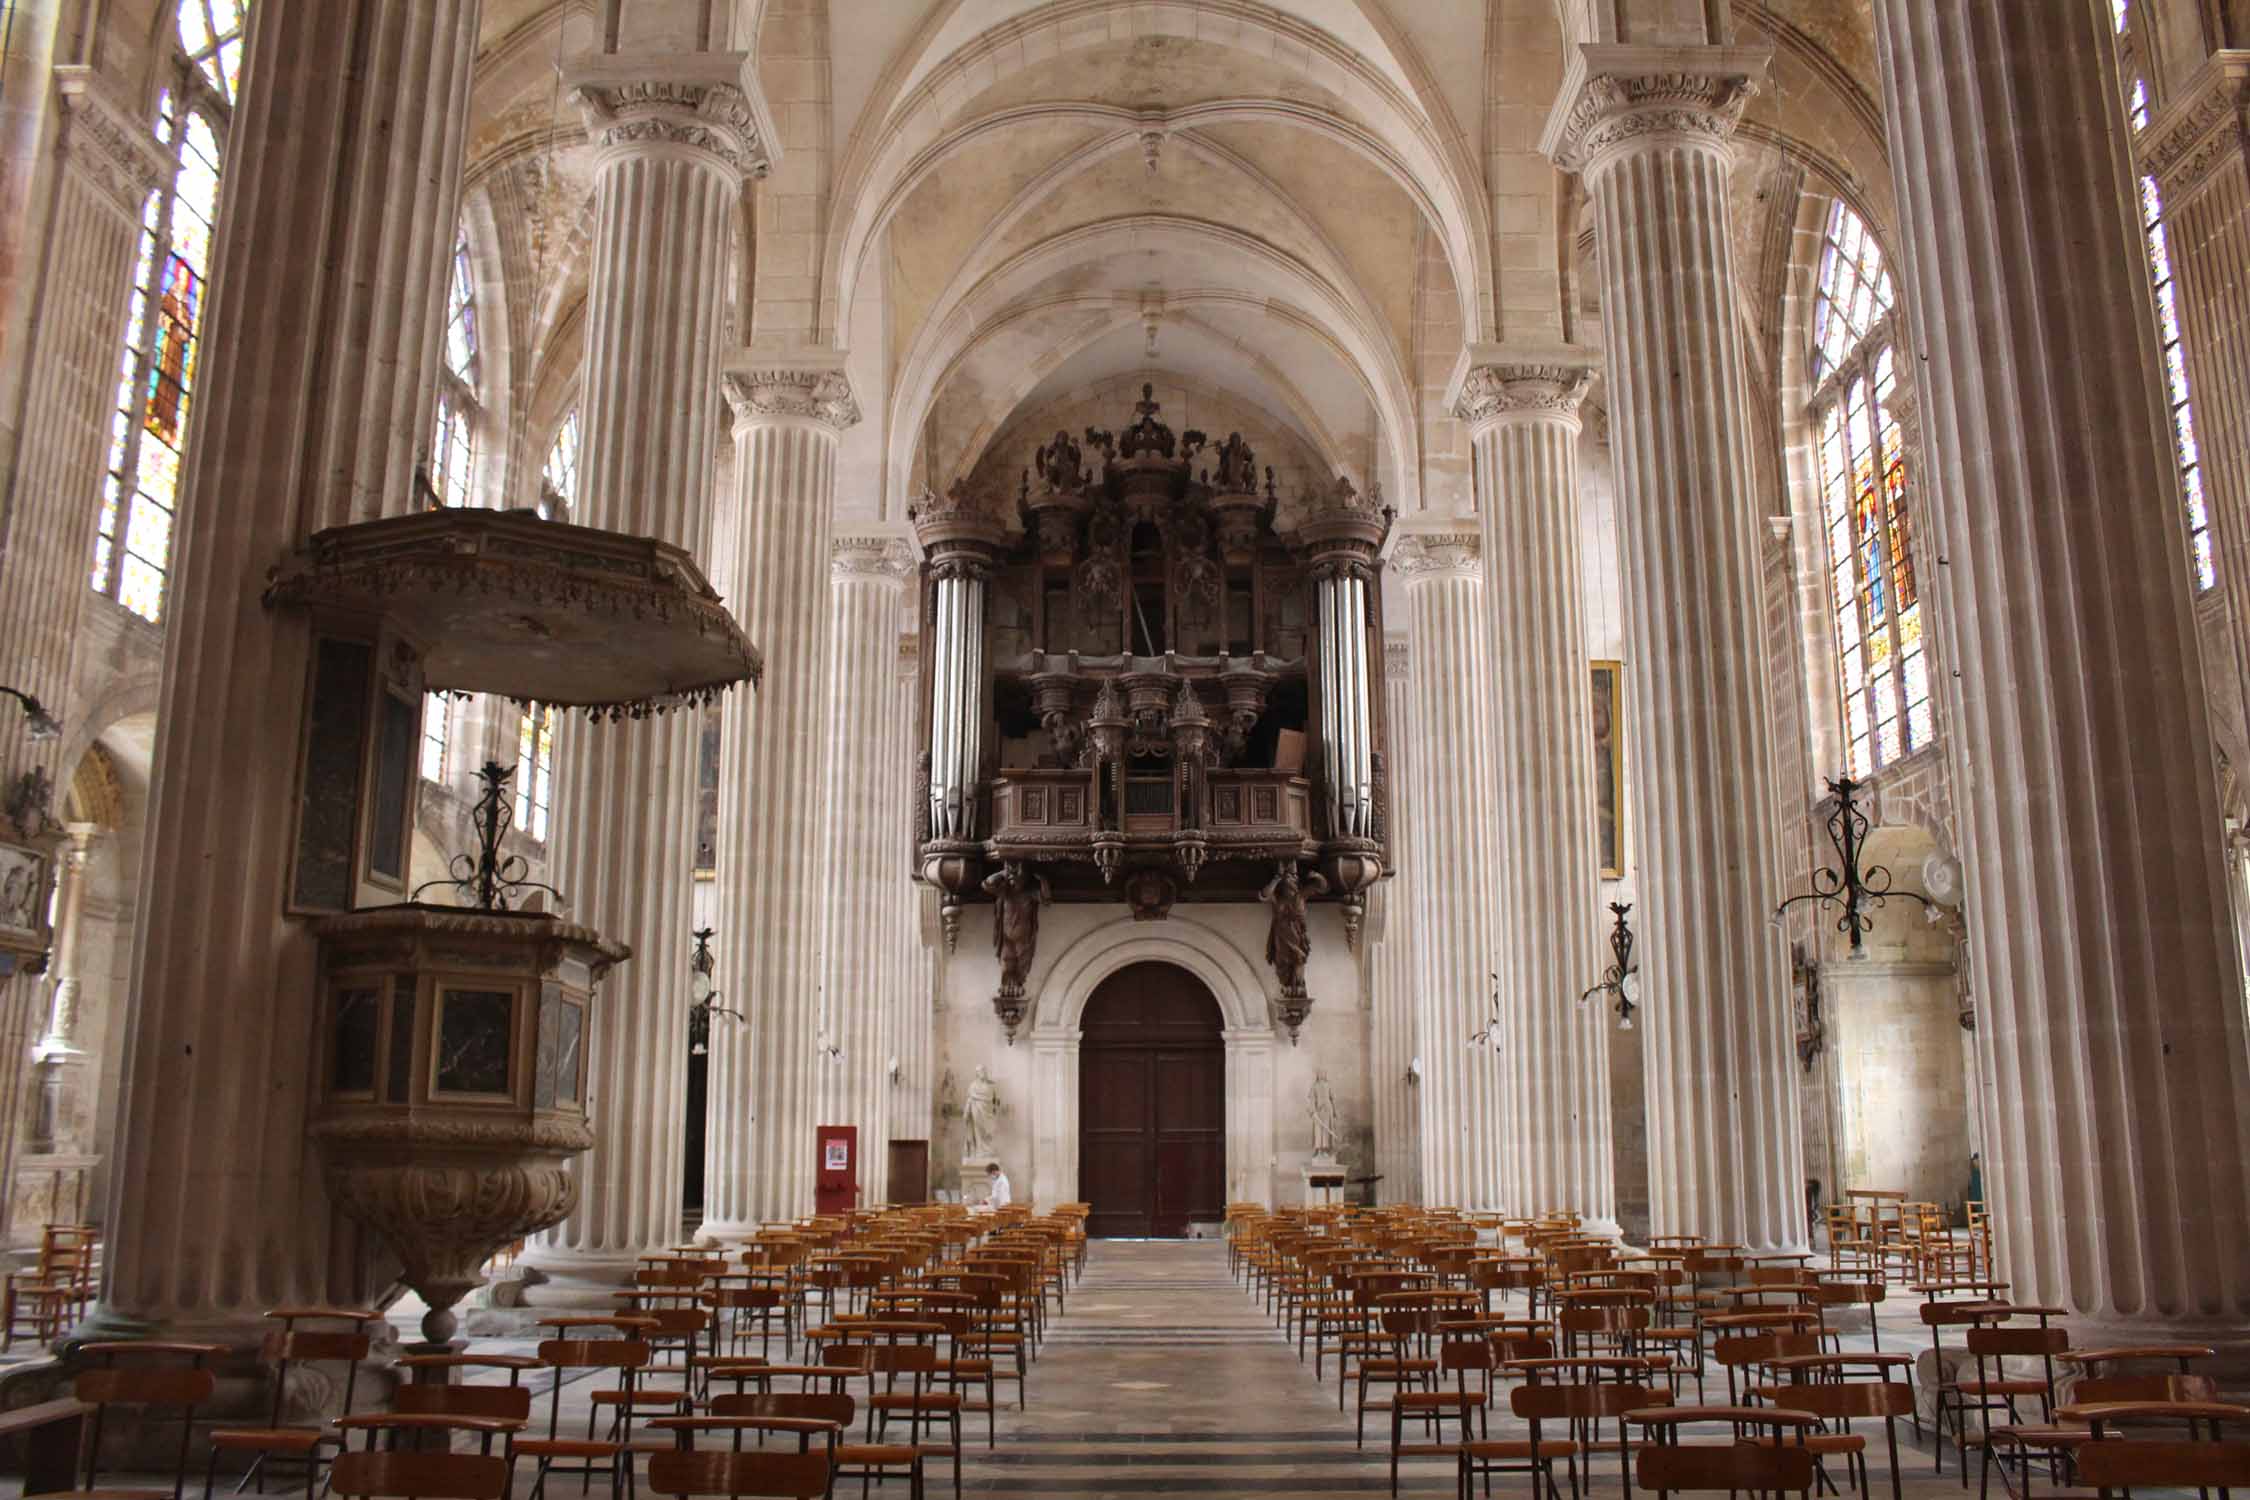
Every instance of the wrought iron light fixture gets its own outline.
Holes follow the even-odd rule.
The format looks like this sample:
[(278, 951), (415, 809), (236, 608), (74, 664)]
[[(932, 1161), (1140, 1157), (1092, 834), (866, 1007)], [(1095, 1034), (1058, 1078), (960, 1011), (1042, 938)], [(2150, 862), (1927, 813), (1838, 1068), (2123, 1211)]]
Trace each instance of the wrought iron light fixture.
[(695, 947), (691, 955), (689, 1030), (691, 1055), (707, 1055), (711, 1017), (722, 1014), (739, 1024), (744, 1018), (741, 1012), (720, 1004), (715, 979), (715, 958), (709, 944), (716, 930), (705, 926), (694, 931)]
[(59, 736), (63, 726), (33, 695), (12, 687), (0, 685), (0, 692), (18, 700), (27, 723), (26, 735), (34, 741), (52, 740)]
[(1468, 1043), (1471, 1047), (1484, 1046), (1498, 1052), (1502, 1035), (1499, 996), (1499, 981), (1496, 973), (1487, 973), (1493, 984), (1490, 999), (1491, 1014), (1486, 1024), (1470, 1035)]
[(1408, 1087), (1418, 1087), (1422, 1079), (1422, 1060), (1418, 1054), (1410, 1059), (1404, 1077), (1404, 1081)]
[(477, 774), (484, 790), (470, 813), (478, 844), (476, 855), (456, 854), (449, 863), (447, 875), (414, 887), (412, 900), (434, 886), (449, 885), (461, 893), (467, 904), (484, 911), (507, 911), (528, 891), (542, 891), (561, 900), (561, 894), (554, 886), (528, 878), (529, 865), (521, 855), (501, 856), (500, 843), (513, 821), (513, 805), (508, 786), (515, 769), (487, 760)]
[(1609, 942), (1616, 960), (1599, 982), (1582, 992), (1578, 999), (1582, 1002), (1598, 993), (1607, 993), (1611, 998), (1610, 1005), (1617, 1013), (1619, 1030), (1634, 1029), (1634, 1016), (1639, 1006), (1639, 970), (1632, 957), (1635, 941), (1628, 919), (1631, 904), (1613, 902), (1609, 906), (1615, 917)]
[(1882, 908), (1894, 894), (1922, 904), (1929, 921), (1936, 922), (1941, 912), (1934, 902), (1919, 892), (1893, 889), (1891, 870), (1880, 864), (1862, 866), (1863, 850), (1872, 823), (1856, 802), (1867, 783), (1845, 776), (1826, 782), (1835, 806), (1826, 823), (1842, 869), (1825, 868), (1814, 871), (1810, 890), (1788, 897), (1776, 907), (1772, 917), (1777, 926), (1790, 907), (1810, 901), (1823, 908), (1839, 906), (1842, 910), (1835, 929), (1849, 935), (1850, 958), (1864, 958), (1863, 937), (1873, 924), (1873, 912)]

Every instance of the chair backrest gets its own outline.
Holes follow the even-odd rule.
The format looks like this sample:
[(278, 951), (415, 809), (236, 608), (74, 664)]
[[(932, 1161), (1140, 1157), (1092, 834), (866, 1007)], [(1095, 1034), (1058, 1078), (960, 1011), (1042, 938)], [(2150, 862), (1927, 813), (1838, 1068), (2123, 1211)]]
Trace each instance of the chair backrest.
[(508, 1460), (498, 1456), (428, 1452), (386, 1452), (356, 1451), (338, 1454), (330, 1474), (331, 1488), (337, 1495), (355, 1497), (411, 1497), (415, 1500), (499, 1500), (508, 1484)]
[(1719, 1364), (1738, 1367), (1763, 1363), (1783, 1357), (1817, 1354), (1821, 1352), (1821, 1340), (1817, 1334), (1762, 1334), (1748, 1336), (1716, 1339), (1712, 1346), (1712, 1357)]
[(773, 1417), (830, 1421), (847, 1430), (855, 1418), (858, 1402), (848, 1393), (807, 1392), (718, 1394), (709, 1402), (712, 1416), (738, 1418)]
[(1913, 1387), (1904, 1382), (1849, 1380), (1788, 1385), (1775, 1405), (1808, 1412), (1825, 1420), (1857, 1417), (1892, 1418), (1913, 1415), (1914, 1407)]
[(644, 1340), (592, 1340), (552, 1339), (539, 1342), (536, 1353), (542, 1361), (557, 1368), (641, 1368), (650, 1360), (650, 1347)]
[(814, 1500), (829, 1493), (832, 1467), (827, 1452), (818, 1450), (800, 1453), (774, 1451), (716, 1452), (672, 1452), (652, 1454), (648, 1465), (647, 1486), (656, 1493), (679, 1496), (776, 1497), (780, 1500)]
[(460, 1415), (486, 1417), (528, 1419), (533, 1398), (530, 1387), (418, 1383), (398, 1386), (392, 1397), (393, 1410), (402, 1414)]
[(2198, 1375), (2164, 1374), (2082, 1378), (2071, 1388), (2070, 1397), (2074, 1403), (2130, 1401), (2137, 1402), (2209, 1402), (2217, 1400), (2217, 1388), (2214, 1378)]
[(2131, 1441), (2087, 1443), (2074, 1450), (2079, 1480), (2084, 1485), (2105, 1491), (2120, 1488), (2195, 1488), (2200, 1490), (2250, 1488), (2250, 1441)]
[(1971, 1327), (1965, 1336), (1969, 1353), (1979, 1357), (2051, 1357), (2067, 1350), (2071, 1344), (2067, 1330), (2059, 1328), (1991, 1328)]
[(1774, 1447), (1743, 1444), (1729, 1446), (1644, 1444), (1636, 1452), (1635, 1475), (1639, 1489), (1662, 1491), (1808, 1491), (1814, 1482), (1815, 1458), (1807, 1448), (1786, 1444)]
[(1511, 1393), (1511, 1411), (1527, 1420), (1581, 1420), (1616, 1416), (1625, 1411), (1672, 1404), (1669, 1393), (1637, 1384), (1617, 1383), (1582, 1384), (1572, 1383), (1528, 1383), (1515, 1387)]
[(192, 1408), (209, 1399), (216, 1387), (214, 1373), (198, 1368), (117, 1367), (84, 1371), (76, 1377), (73, 1390), (78, 1400), (100, 1404), (137, 1404)]

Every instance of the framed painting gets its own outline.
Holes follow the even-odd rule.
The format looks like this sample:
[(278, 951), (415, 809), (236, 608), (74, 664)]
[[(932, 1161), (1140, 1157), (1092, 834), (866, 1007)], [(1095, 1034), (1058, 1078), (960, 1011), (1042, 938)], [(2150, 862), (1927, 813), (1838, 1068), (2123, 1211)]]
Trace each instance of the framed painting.
[(1624, 782), (1622, 752), (1623, 736), (1622, 663), (1614, 660), (1592, 661), (1592, 717), (1597, 853), (1602, 879), (1620, 879), (1625, 871), (1625, 847), (1622, 790)]

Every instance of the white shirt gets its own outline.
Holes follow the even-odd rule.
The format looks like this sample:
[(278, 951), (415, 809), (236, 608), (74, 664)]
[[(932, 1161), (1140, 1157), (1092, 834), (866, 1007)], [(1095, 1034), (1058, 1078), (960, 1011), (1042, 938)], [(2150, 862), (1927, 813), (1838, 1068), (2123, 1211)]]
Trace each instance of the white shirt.
[(1012, 1203), (1012, 1191), (1008, 1176), (1003, 1172), (992, 1175), (990, 1179), (990, 1193), (988, 1201), (991, 1207), (996, 1208), (1008, 1206)]

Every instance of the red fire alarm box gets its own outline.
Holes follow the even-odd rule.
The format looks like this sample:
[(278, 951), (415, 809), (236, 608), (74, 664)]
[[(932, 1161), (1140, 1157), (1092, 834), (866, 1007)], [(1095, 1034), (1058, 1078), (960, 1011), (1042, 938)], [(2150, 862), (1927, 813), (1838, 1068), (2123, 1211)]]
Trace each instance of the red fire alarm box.
[(816, 1212), (822, 1215), (847, 1214), (857, 1207), (857, 1127), (848, 1125), (825, 1125), (817, 1127), (816, 1192)]

